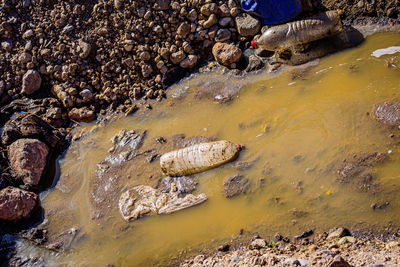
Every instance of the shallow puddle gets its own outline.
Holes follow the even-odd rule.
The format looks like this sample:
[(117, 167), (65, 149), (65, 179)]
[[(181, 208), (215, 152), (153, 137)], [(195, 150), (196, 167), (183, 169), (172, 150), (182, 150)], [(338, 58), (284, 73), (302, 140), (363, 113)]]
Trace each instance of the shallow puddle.
[[(278, 232), (289, 236), (310, 229), (321, 231), (337, 226), (380, 229), (389, 224), (400, 225), (400, 130), (384, 127), (374, 120), (373, 106), (382, 101), (399, 97), (400, 83), (400, 53), (378, 57), (370, 56), (375, 50), (400, 45), (400, 34), (374, 34), (360, 47), (342, 52), (307, 65), (288, 69), (276, 74), (266, 72), (241, 78), (211, 72), (195, 76), (170, 89), (169, 98), (145, 113), (121, 118), (107, 126), (99, 128), (73, 144), (60, 161), (60, 177), (55, 188), (41, 196), (50, 233), (59, 233), (72, 227), (80, 228), (83, 236), (68, 253), (57, 253), (34, 248), (25, 242), (19, 244), (24, 254), (44, 256), (49, 265), (85, 266), (147, 266), (170, 263), (183, 251), (213, 248), (222, 243), (237, 238), (241, 229), (246, 233), (258, 232), (264, 237)], [(246, 147), (235, 162), (195, 176), (198, 184), (195, 194), (205, 193), (209, 198), (205, 203), (168, 215), (146, 217), (130, 223), (124, 221), (119, 213), (118, 205), (104, 207), (106, 216), (93, 219), (92, 194), (97, 166), (108, 154), (112, 138), (122, 129), (148, 131), (141, 151), (151, 147), (157, 137), (162, 136), (170, 143), (173, 135), (202, 136), (228, 140)], [(344, 165), (343, 160), (352, 161), (355, 155), (361, 157), (374, 152), (388, 153), (389, 160), (367, 168), (365, 172), (371, 174), (373, 187), (362, 187), (361, 174), (346, 183), (339, 182), (338, 170)], [(118, 198), (113, 200), (117, 204), (120, 193), (134, 185), (143, 184), (156, 185), (161, 173), (158, 160), (148, 163), (144, 157), (127, 167), (126, 176), (119, 179)], [(229, 199), (224, 197), (223, 182), (236, 174), (242, 175), (251, 182), (248, 193)], [(231, 102), (219, 104), (200, 89), (212, 85), (242, 88), (238, 96), (234, 96)], [(237, 170), (237, 162), (251, 162), (253, 167), (244, 170)], [(378, 206), (389, 201), (388, 207), (370, 208), (374, 202)], [(176, 97), (185, 87), (189, 87), (186, 94)], [(396, 64), (390, 66), (390, 59)], [(89, 129), (94, 125), (84, 125)]]

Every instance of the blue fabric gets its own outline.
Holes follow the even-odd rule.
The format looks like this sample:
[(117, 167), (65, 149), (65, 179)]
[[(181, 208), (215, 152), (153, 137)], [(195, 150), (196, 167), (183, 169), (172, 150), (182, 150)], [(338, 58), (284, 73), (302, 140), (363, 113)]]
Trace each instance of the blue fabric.
[(300, 0), (241, 0), (241, 4), (244, 11), (254, 14), (261, 18), (264, 24), (279, 24), (284, 23), (298, 15), (302, 10), (302, 8)]

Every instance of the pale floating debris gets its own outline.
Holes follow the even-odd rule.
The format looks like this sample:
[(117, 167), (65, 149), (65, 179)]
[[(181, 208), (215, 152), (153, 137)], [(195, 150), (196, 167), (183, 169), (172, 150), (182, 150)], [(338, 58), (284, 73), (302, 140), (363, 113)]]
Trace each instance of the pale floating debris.
[(174, 176), (189, 175), (205, 171), (219, 166), (232, 161), (236, 159), (241, 149), (241, 145), (236, 145), (228, 141), (223, 140), (219, 141), (198, 144), (188, 147), (167, 153), (161, 156), (160, 161), (161, 171), (168, 176)]
[(391, 55), (400, 52), (400, 46), (394, 46), (390, 47), (376, 50), (370, 55), (378, 58), (384, 55)]

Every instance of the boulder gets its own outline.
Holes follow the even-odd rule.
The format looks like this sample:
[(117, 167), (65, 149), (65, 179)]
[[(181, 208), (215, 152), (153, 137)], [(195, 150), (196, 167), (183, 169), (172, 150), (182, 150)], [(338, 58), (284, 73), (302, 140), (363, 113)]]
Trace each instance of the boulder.
[(39, 205), (39, 197), (35, 193), (26, 191), (18, 188), (12, 187), (6, 187), (0, 191), (0, 219), (3, 220), (13, 222), (20, 221), (18, 220), (29, 218), (34, 211)]
[(376, 120), (380, 122), (389, 126), (400, 126), (400, 102), (395, 102), (385, 101), (385, 102), (378, 104), (375, 111)]
[(243, 14), (240, 14), (235, 18), (237, 29), (240, 35), (243, 36), (248, 37), (252, 37), (256, 35), (260, 30), (261, 26), (261, 24), (259, 20), (246, 13), (241, 13)]
[(59, 143), (60, 139), (61, 138), (57, 135), (57, 131), (49, 124), (38, 116), (33, 114), (24, 114), (15, 116), (12, 120), (7, 121), (3, 128), (2, 133), (1, 139), (3, 144), (7, 146), (10, 145), (17, 140), (21, 138), (33, 138), (38, 139), (44, 142), (49, 146), (53, 148)]
[(10, 166), (19, 177), (21, 177), (25, 184), (34, 185), (39, 185), (42, 175), (47, 164), (47, 158), (49, 153), (49, 149), (46, 144), (36, 139), (25, 139), (20, 139), (11, 144), (8, 148), (8, 154), (9, 158)]
[(24, 74), (22, 82), (22, 88), (21, 93), (23, 93), (28, 95), (32, 94), (38, 90), (40, 88), (42, 80), (40, 75), (39, 72), (38, 72), (34, 70), (29, 70)]
[(233, 67), (232, 64), (239, 62), (239, 61), (242, 57), (242, 51), (237, 47), (231, 44), (223, 43), (217, 43), (213, 46), (212, 51), (213, 55), (216, 61), (221, 64), (227, 67)]
[(84, 107), (80, 108), (74, 108), (69, 111), (69, 113), (68, 113), (71, 120), (74, 120), (78, 122), (90, 122), (96, 119), (96, 113), (92, 110), (91, 110), (87, 107)]
[(168, 214), (202, 203), (208, 199), (205, 194), (196, 195), (189, 194), (184, 197), (179, 197), (176, 186), (172, 185), (169, 193), (163, 193), (159, 190), (153, 188), (149, 186), (139, 185), (123, 193), (120, 198), (119, 203), (119, 207), (122, 217), (127, 221), (135, 220), (147, 214), (155, 214), (159, 215), (164, 214)]

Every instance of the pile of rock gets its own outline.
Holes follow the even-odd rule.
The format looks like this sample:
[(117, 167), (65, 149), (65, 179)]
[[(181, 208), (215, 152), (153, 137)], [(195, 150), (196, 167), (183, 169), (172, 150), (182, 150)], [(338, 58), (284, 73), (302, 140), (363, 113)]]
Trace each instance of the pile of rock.
[(203, 0), (199, 1), (187, 0), (181, 1), (159, 0), (143, 1), (121, 0), (78, 3), (74, 1), (60, 1), (51, 5), (45, 1), (20, 2), (8, 0), (0, 3), (0, 31), (1, 47), (0, 72), (4, 74), (0, 81), (0, 103), (4, 104), (25, 95), (34, 97), (51, 94), (60, 101), (69, 112), (70, 118), (77, 121), (90, 121), (96, 118), (96, 114), (104, 106), (118, 107), (123, 111), (131, 106), (133, 101), (142, 97), (160, 99), (165, 96), (164, 89), (203, 62), (212, 58), (211, 51), (218, 62), (230, 68), (236, 68), (243, 54), (237, 46), (249, 40), (260, 31), (261, 23), (248, 14), (244, 14), (235, 0)]
[(3, 128), (1, 138), (2, 145), (7, 148), (7, 153), (1, 150), (2, 163), (0, 166), (1, 170), (0, 181), (0, 219), (14, 222), (23, 219), (29, 218), (38, 206), (40, 202), (37, 194), (26, 190), (39, 191), (44, 182), (44, 178), (51, 157), (51, 153), (59, 149), (60, 140), (64, 138), (63, 134), (39, 117), (39, 116), (27, 113), (18, 115), (14, 118), (6, 123)]

